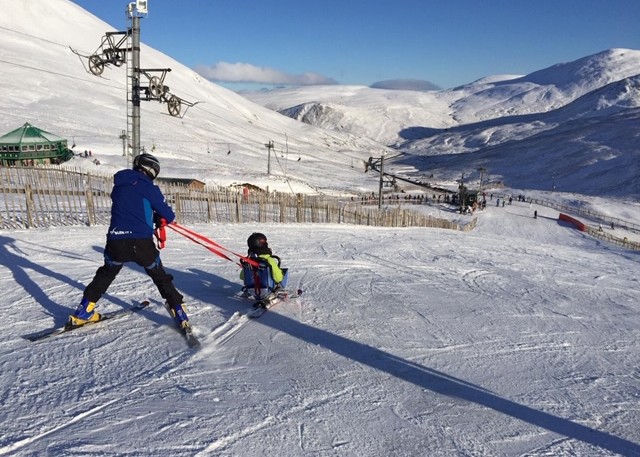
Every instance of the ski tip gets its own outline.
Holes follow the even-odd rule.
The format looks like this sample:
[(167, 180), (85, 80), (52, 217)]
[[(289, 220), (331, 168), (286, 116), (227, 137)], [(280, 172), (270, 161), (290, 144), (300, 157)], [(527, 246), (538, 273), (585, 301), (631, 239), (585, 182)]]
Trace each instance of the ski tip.
[(196, 349), (200, 347), (201, 347), (201, 343), (198, 338), (197, 338), (193, 332), (193, 328), (189, 327), (188, 329), (181, 328), (182, 333), (185, 337), (186, 338), (187, 344), (190, 348)]

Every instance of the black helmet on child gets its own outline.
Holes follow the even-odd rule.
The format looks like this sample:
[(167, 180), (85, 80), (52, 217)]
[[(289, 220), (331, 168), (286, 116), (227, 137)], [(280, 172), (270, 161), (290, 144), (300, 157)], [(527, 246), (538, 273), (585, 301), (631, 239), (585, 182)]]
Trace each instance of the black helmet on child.
[(154, 180), (158, 175), (160, 171), (160, 166), (159, 162), (157, 158), (151, 154), (147, 153), (142, 153), (134, 158), (133, 165), (133, 169), (135, 170), (144, 172), (150, 179)]
[(255, 253), (259, 255), (264, 254), (271, 254), (271, 251), (268, 246), (267, 239), (265, 235), (261, 233), (256, 232), (248, 237), (247, 243), (250, 253)]

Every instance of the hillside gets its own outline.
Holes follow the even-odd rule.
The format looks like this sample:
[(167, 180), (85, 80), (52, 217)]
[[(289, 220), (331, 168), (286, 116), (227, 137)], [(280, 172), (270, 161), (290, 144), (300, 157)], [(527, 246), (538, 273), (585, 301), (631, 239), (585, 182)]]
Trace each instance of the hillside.
[[(165, 176), (197, 178), (210, 184), (225, 185), (248, 181), (264, 188), (301, 192), (358, 192), (375, 187), (375, 178), (351, 168), (351, 164), (382, 153), (386, 148), (367, 138), (325, 130), (297, 122), (251, 102), (235, 93), (207, 81), (193, 71), (158, 51), (142, 45), (141, 67), (155, 69), (171, 68), (165, 80), (172, 93), (196, 105), (188, 109), (182, 118), (168, 116), (167, 105), (145, 101), (141, 107), (141, 141), (146, 150), (154, 150), (162, 162)], [(27, 122), (75, 142), (77, 151), (91, 150), (101, 162), (100, 171), (107, 173), (126, 165), (120, 134), (126, 127), (126, 73), (124, 67), (109, 66), (99, 78), (85, 71), (86, 61), (81, 61), (69, 47), (88, 56), (96, 51), (105, 32), (128, 28), (123, 14), (123, 24), (108, 25), (67, 0), (24, 1), (0, 0), (0, 6), (5, 13), (0, 18), (0, 69), (2, 73), (0, 107), (5, 114), (0, 120), (0, 133), (4, 134)], [(267, 145), (272, 140), (275, 146), (272, 156), (271, 176), (267, 176)], [(92, 162), (75, 159), (70, 166), (94, 169)], [(330, 188), (324, 188), (326, 172), (336, 177)], [(153, 20), (153, 14), (141, 20), (141, 36), (144, 44), (144, 23)]]

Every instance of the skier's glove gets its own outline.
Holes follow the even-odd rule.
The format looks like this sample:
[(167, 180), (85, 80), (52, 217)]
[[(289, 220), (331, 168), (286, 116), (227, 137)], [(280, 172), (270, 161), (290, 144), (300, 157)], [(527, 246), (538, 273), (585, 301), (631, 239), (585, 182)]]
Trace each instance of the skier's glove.
[(154, 224), (157, 230), (158, 229), (159, 229), (167, 226), (168, 224), (166, 219), (157, 214), (155, 214), (154, 217)]
[(158, 215), (154, 216), (154, 223), (156, 227), (154, 234), (157, 240), (157, 245), (158, 249), (163, 249), (167, 240), (165, 227), (167, 226), (167, 222), (165, 218), (163, 218)]

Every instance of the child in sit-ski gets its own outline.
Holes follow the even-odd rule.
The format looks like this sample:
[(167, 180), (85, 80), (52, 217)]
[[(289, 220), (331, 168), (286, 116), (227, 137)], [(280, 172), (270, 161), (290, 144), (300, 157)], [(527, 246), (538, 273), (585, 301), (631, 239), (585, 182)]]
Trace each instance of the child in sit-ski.
[(287, 268), (280, 268), (280, 258), (272, 253), (267, 242), (267, 238), (264, 234), (256, 232), (251, 234), (247, 240), (247, 245), (249, 249), (247, 256), (260, 262), (269, 268), (260, 268), (252, 267), (248, 262), (243, 262), (243, 268), (240, 274), (240, 278), (244, 280), (244, 287), (245, 293), (248, 293), (250, 288), (254, 290), (254, 295), (258, 300), (270, 295), (278, 294), (279, 291), (286, 286), (287, 280)]

